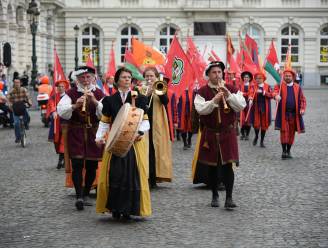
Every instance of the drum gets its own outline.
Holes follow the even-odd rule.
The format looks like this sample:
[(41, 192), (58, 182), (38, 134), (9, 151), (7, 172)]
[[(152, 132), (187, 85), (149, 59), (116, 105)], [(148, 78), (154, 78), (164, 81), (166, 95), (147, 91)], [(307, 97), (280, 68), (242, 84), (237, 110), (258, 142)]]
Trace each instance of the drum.
[(132, 106), (128, 103), (125, 103), (121, 108), (118, 113), (116, 117), (110, 130), (105, 149), (111, 152), (115, 155), (119, 157), (123, 157), (127, 154), (134, 142), (134, 141), (138, 134), (138, 130), (143, 118), (144, 110)]

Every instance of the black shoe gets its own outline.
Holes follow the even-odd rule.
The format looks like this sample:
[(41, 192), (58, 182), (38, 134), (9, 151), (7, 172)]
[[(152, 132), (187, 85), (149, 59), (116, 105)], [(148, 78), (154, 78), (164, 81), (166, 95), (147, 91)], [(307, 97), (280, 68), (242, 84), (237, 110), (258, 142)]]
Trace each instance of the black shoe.
[(244, 140), (245, 139), (247, 142), (249, 140), (249, 136), (245, 136)]
[(253, 146), (256, 146), (257, 144), (258, 138), (254, 138), (253, 142)]
[(288, 159), (292, 159), (293, 158), (290, 152), (287, 152), (286, 155), (287, 160)]
[(122, 215), (123, 219), (123, 220), (127, 221), (132, 220), (131, 216), (128, 214), (124, 214)]
[(25, 130), (29, 130), (29, 125), (25, 125)]
[(21, 140), (16, 138), (15, 141), (15, 143), (20, 143)]
[(80, 211), (84, 209), (84, 203), (82, 198), (78, 198), (75, 203), (75, 205), (78, 211), (79, 210)]
[(224, 207), (227, 209), (235, 208), (238, 206), (233, 202), (232, 198), (227, 198), (225, 202), (225, 203)]
[(121, 215), (119, 212), (113, 211), (112, 214), (113, 219), (118, 220), (120, 219)]
[(283, 152), (281, 158), (283, 159), (281, 160), (286, 160), (287, 158), (287, 153), (285, 152)]
[(14, 128), (14, 125), (12, 124), (10, 124), (10, 128)]
[(262, 141), (260, 144), (260, 147), (265, 148), (266, 148), (266, 147)]
[(222, 183), (221, 182), (218, 186), (218, 191), (225, 191), (225, 185)]
[(240, 140), (244, 140), (245, 138), (244, 134), (243, 136), (242, 134), (240, 137)]
[(188, 143), (187, 147), (190, 148), (191, 148), (192, 144), (191, 146), (191, 143)]
[(188, 146), (186, 145), (184, 145), (183, 150), (188, 150)]
[(211, 207), (219, 207), (219, 196), (218, 195), (214, 195), (212, 196)]

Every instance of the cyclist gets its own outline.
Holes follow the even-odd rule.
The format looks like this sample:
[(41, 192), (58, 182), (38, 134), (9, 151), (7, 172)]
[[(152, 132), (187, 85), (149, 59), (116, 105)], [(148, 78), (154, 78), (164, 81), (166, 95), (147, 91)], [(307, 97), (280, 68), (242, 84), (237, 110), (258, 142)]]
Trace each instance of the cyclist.
[(29, 126), (30, 117), (27, 110), (24, 104), (28, 104), (30, 107), (32, 104), (31, 98), (29, 96), (27, 89), (21, 86), (21, 82), (20, 78), (14, 78), (13, 82), (14, 82), (13, 88), (8, 94), (8, 98), (10, 106), (14, 113), (13, 115), (14, 119), (15, 137), (16, 137), (15, 142), (15, 143), (19, 143), (21, 138), (20, 135), (20, 123), (19, 116), (22, 115), (24, 116), (24, 121), (25, 129), (28, 130)]

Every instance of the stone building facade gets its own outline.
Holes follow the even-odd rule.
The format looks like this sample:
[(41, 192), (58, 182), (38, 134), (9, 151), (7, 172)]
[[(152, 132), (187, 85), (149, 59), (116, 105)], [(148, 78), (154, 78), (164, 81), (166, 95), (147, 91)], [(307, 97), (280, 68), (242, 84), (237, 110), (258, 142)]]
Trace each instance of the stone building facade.
[[(188, 35), (192, 36), (200, 51), (214, 49), (224, 62), (226, 53), (225, 36), (226, 32), (231, 35), (235, 47), (239, 48), (238, 35), (239, 31), (243, 37), (247, 33), (258, 42), (260, 55), (264, 58), (272, 39), (275, 41), (279, 60), (284, 60), (289, 42), (292, 46), (292, 58), (294, 68), (302, 73), (304, 85), (308, 87), (314, 87), (322, 85), (328, 85), (328, 0), (170, 0), (114, 0), (110, 1), (102, 0), (39, 0), (41, 14), (37, 38), (38, 71), (47, 74), (53, 63), (53, 49), (55, 45), (65, 71), (68, 72), (74, 68), (75, 46), (75, 33), (74, 26), (78, 25), (79, 29), (77, 36), (79, 64), (85, 62), (88, 53), (92, 53), (96, 65), (101, 72), (106, 71), (111, 45), (115, 48), (117, 65), (121, 62), (126, 46), (130, 46), (130, 40), (133, 35), (146, 43), (154, 46), (166, 53), (169, 45), (176, 31), (183, 45)], [(15, 70), (20, 72), (31, 69), (31, 36), (26, 15), (26, 11), (29, 1), (19, 0), (15, 1), (1, 0), (0, 11), (0, 43), (9, 42), (12, 46), (12, 65), (8, 70), (9, 74)]]

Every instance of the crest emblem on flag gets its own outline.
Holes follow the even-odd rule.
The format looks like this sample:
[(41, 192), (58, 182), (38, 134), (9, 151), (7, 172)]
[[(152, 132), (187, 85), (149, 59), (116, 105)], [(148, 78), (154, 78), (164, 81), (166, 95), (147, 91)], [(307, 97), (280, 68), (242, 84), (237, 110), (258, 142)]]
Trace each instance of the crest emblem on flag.
[(172, 67), (172, 83), (175, 85), (181, 84), (180, 83), (184, 70), (184, 61), (181, 59), (177, 57), (175, 57)]

